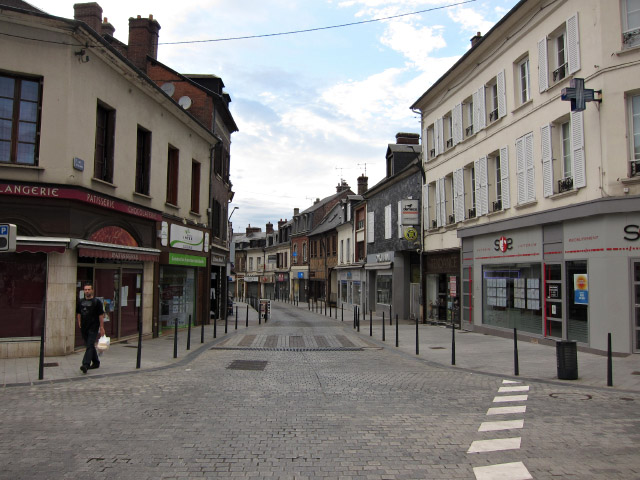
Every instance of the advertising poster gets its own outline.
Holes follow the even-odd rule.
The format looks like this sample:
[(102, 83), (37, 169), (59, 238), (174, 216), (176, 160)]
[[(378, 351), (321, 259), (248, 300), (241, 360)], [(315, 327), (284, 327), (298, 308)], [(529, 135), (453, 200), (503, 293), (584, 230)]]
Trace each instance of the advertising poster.
[(574, 274), (574, 288), (575, 296), (574, 300), (575, 304), (588, 305), (588, 274)]

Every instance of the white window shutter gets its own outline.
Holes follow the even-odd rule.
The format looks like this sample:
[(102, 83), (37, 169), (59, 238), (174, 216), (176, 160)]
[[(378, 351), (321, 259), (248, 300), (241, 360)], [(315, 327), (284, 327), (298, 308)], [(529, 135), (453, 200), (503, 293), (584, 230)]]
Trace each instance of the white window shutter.
[(397, 207), (398, 213), (397, 220), (398, 238), (403, 238), (402, 217), (402, 202), (398, 201)]
[(437, 142), (436, 151), (436, 155), (443, 154), (445, 150), (444, 145), (444, 125), (443, 116), (436, 119), (434, 127), (434, 133), (437, 127), (437, 132), (435, 135), (435, 142)]
[(578, 22), (578, 13), (576, 13), (566, 21), (567, 44), (568, 64), (568, 73), (571, 75), (581, 69), (580, 54), (579, 23)]
[(509, 166), (508, 151), (508, 147), (506, 146), (500, 149), (500, 160), (501, 180), (502, 208), (506, 209), (510, 208)]
[(498, 113), (499, 119), (507, 115), (506, 95), (505, 70), (501, 70), (497, 75), (497, 85), (498, 107)]
[(525, 145), (525, 137), (521, 137), (516, 140), (516, 156), (517, 180), (518, 204), (526, 203), (526, 178)]
[(441, 219), (441, 209), (440, 186), (440, 181), (439, 178), (436, 182), (435, 187), (435, 204), (436, 202), (435, 211), (435, 216), (436, 224), (437, 228), (442, 226)]
[(548, 66), (547, 43), (547, 38), (545, 37), (538, 42), (538, 56), (539, 90), (541, 93), (545, 91), (549, 88), (548, 75)]
[(533, 150), (533, 133), (530, 133), (525, 136), (525, 145), (526, 179), (526, 195), (527, 201), (534, 201), (536, 197), (535, 192), (535, 172)]
[(472, 95), (472, 100), (473, 106), (472, 104), (473, 111), (472, 109), (473, 119), (473, 132), (474, 134), (478, 132), (479, 130), (479, 108), (478, 93), (476, 90)]
[(347, 217), (346, 221), (351, 221), (351, 203), (347, 203)]
[(433, 131), (433, 144), (434, 156), (438, 156), (440, 154), (439, 147), (439, 140), (438, 142), (439, 134), (439, 126), (438, 119), (436, 119), (433, 126), (434, 126)]
[(424, 224), (423, 226), (423, 230), (427, 230), (431, 228), (429, 213), (429, 184), (425, 184), (423, 187), (423, 199), (422, 203), (423, 207), (423, 220)]
[(543, 192), (544, 197), (548, 197), (554, 194), (553, 175), (552, 152), (552, 137), (551, 132), (552, 126), (549, 124), (541, 127), (541, 140), (542, 162)]
[(385, 231), (385, 239), (389, 239), (392, 238), (391, 214), (391, 206), (390, 204), (386, 206), (385, 207), (384, 213)]
[(440, 191), (441, 203), (441, 225), (447, 225), (446, 204), (446, 181), (445, 177), (440, 179), (440, 187), (441, 193)]
[(461, 103), (455, 106), (452, 112), (452, 136), (454, 145), (456, 145), (462, 141), (463, 137), (463, 107)]
[(575, 188), (581, 188), (586, 186), (586, 171), (584, 145), (583, 111), (578, 112), (571, 112), (571, 141), (573, 169), (573, 183)]
[(480, 195), (479, 200), (477, 197), (478, 207), (478, 215), (484, 215), (488, 214), (488, 178), (487, 157), (485, 156), (480, 158), (478, 162), (479, 170), (476, 170), (476, 182), (479, 178), (480, 188)]
[(367, 215), (367, 243), (374, 243), (374, 234), (375, 230), (374, 225), (375, 216), (375, 212), (368, 212)]
[(478, 127), (477, 131), (486, 128), (486, 107), (485, 92), (485, 88), (483, 84), (478, 90), (477, 100), (478, 106)]
[(460, 176), (462, 169), (458, 169), (453, 172), (453, 179), (454, 201), (454, 209), (455, 223), (460, 222), (464, 220), (464, 194), (463, 185)]

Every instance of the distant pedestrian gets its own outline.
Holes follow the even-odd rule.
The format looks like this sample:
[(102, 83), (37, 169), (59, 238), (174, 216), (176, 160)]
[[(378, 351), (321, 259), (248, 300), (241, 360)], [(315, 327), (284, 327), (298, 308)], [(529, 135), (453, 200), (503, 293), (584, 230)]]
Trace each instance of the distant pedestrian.
[(99, 368), (100, 362), (96, 348), (96, 343), (99, 337), (105, 335), (104, 324), (104, 311), (102, 301), (94, 297), (94, 291), (92, 283), (86, 283), (83, 288), (84, 294), (84, 298), (77, 302), (76, 312), (78, 325), (81, 330), (82, 336), (85, 343), (86, 349), (80, 368), (82, 372), (86, 374), (87, 370)]

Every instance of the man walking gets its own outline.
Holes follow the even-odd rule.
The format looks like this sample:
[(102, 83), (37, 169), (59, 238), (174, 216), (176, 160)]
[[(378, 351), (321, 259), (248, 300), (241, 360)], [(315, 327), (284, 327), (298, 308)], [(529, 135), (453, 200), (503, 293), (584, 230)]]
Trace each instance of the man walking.
[(94, 297), (94, 291), (92, 283), (86, 283), (83, 288), (84, 294), (84, 298), (79, 300), (76, 307), (77, 321), (81, 330), (86, 349), (80, 369), (84, 374), (89, 369), (99, 368), (100, 362), (96, 348), (96, 343), (99, 337), (105, 335), (104, 324), (104, 311), (102, 302)]

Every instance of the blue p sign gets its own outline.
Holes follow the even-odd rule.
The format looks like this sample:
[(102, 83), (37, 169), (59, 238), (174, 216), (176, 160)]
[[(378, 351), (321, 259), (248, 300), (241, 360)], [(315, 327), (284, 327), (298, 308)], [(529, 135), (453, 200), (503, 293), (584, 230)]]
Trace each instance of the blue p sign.
[(16, 226), (11, 224), (0, 224), (0, 252), (11, 252), (15, 251), (16, 245)]

